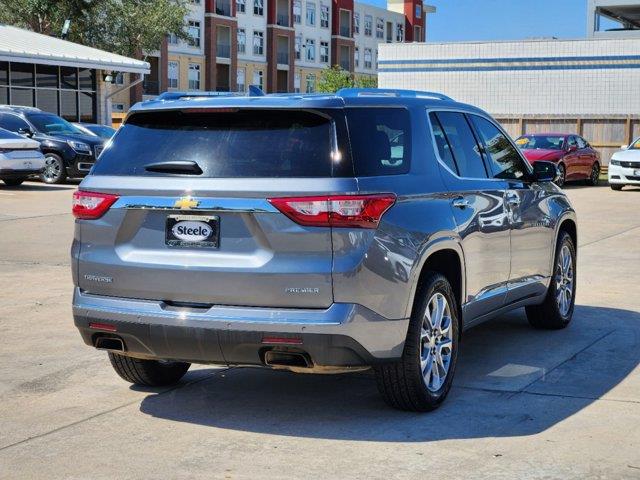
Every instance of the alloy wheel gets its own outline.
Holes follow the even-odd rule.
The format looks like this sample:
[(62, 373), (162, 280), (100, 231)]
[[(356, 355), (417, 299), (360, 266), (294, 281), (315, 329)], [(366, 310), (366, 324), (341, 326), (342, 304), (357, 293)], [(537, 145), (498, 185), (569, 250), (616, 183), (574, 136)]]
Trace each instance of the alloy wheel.
[(561, 250), (556, 267), (556, 299), (560, 313), (564, 317), (568, 314), (571, 308), (573, 296), (574, 275), (573, 260), (571, 251), (568, 245), (564, 245)]
[(451, 310), (446, 298), (442, 293), (434, 293), (429, 300), (424, 316), (421, 331), (420, 345), (421, 361), (421, 370), (424, 382), (430, 392), (437, 392), (444, 384), (450, 367), (453, 350), (453, 336)]
[(55, 157), (47, 156), (45, 159), (45, 168), (42, 174), (43, 179), (47, 182), (54, 182), (60, 177), (62, 169), (62, 165), (60, 163)]

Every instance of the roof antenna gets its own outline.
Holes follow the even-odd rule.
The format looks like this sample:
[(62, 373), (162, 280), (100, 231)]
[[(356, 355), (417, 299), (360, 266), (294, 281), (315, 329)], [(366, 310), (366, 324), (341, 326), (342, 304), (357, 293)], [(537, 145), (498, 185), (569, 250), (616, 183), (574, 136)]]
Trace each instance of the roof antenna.
[(263, 96), (265, 95), (261, 88), (259, 86), (255, 85), (250, 85), (248, 88), (248, 96)]

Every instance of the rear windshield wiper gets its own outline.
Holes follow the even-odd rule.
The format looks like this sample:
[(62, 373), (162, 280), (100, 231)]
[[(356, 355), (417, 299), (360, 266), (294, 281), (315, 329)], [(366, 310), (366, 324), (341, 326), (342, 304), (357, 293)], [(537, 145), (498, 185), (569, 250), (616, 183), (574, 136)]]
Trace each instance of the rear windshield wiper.
[(160, 162), (148, 164), (144, 166), (145, 170), (152, 172), (163, 173), (185, 174), (196, 175), (201, 175), (203, 172), (199, 165), (194, 161), (167, 161), (165, 162)]

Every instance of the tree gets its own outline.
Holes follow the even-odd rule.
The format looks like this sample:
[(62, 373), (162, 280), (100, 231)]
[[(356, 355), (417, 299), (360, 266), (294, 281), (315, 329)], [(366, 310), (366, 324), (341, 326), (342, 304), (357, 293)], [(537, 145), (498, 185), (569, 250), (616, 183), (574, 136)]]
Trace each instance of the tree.
[(344, 70), (338, 65), (334, 65), (333, 67), (327, 67), (320, 72), (317, 90), (318, 92), (333, 93), (342, 88), (377, 88), (377, 77), (365, 76), (356, 77), (348, 71)]
[(71, 20), (68, 39), (89, 46), (128, 56), (138, 56), (143, 52), (157, 51), (166, 35), (174, 34), (181, 38), (186, 38), (184, 18), (187, 12), (186, 0), (0, 0), (0, 23), (15, 25), (48, 35), (60, 35), (65, 19)]

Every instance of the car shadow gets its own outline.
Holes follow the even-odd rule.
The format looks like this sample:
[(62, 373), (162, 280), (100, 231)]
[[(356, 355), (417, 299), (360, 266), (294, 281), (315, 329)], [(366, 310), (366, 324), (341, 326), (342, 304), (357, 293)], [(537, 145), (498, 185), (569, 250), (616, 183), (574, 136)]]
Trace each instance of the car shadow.
[[(574, 321), (570, 328), (560, 331), (540, 331), (529, 328), (522, 311), (513, 312), (465, 333), (454, 385), (446, 402), (437, 410), (428, 414), (397, 411), (385, 405), (378, 394), (373, 373), (338, 375), (306, 375), (255, 368), (201, 369), (188, 373), (181, 388), (149, 394), (141, 403), (140, 412), (159, 418), (217, 428), (285, 436), (387, 442), (425, 442), (434, 440), (532, 435), (550, 428), (604, 396), (617, 400), (630, 400), (624, 395), (633, 395), (632, 390), (623, 386), (612, 392), (640, 362), (640, 314), (634, 311), (577, 305)], [(594, 361), (609, 361), (608, 368), (594, 368)]]
[(0, 190), (15, 191), (19, 192), (20, 191), (40, 191), (63, 190), (75, 190), (80, 182), (80, 180), (69, 180), (64, 184), (54, 184), (52, 185), (43, 183), (36, 181), (29, 181), (22, 184), (18, 186), (13, 187), (9, 187), (5, 185), (0, 184)]

